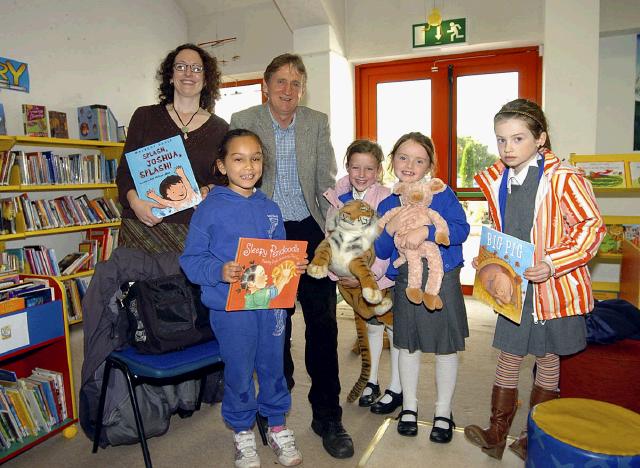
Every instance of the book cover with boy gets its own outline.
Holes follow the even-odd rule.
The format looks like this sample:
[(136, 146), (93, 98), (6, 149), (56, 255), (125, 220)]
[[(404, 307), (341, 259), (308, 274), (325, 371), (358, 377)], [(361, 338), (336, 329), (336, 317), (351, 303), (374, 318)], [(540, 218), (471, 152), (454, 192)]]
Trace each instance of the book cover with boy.
[(156, 216), (161, 218), (192, 207), (200, 203), (202, 198), (181, 137), (176, 135), (174, 137), (143, 147), (125, 154), (136, 189), (138, 195), (141, 199), (160, 204), (163, 208), (153, 208), (152, 213)]
[(51, 137), (56, 138), (62, 138), (67, 139), (69, 138), (67, 118), (67, 114), (63, 112), (55, 111), (49, 111), (48, 115), (49, 117), (50, 133)]
[(533, 265), (534, 253), (534, 245), (486, 226), (482, 226), (479, 254), (477, 260), (478, 265), (475, 278), (473, 296), (513, 322), (519, 324), (521, 320), (522, 310), (527, 289), (528, 281), (523, 275), (524, 271)]
[(227, 311), (262, 309), (276, 309), (289, 308), (294, 306), (300, 278), (296, 270), (296, 262), (305, 260), (307, 241), (295, 241), (247, 238), (240, 238), (236, 255), (235, 261), (243, 266), (243, 273), (240, 282), (230, 284), (226, 307)]
[(25, 136), (42, 137), (49, 137), (46, 106), (38, 105), (22, 104), (23, 116), (24, 132)]

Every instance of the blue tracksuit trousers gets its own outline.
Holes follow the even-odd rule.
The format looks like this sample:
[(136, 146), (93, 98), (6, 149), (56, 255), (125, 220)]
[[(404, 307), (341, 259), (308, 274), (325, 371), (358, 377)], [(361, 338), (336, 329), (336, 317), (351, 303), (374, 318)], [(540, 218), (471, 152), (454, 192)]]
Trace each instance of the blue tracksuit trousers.
[[(225, 422), (236, 432), (250, 430), (255, 420), (256, 411), (268, 418), (269, 426), (285, 425), (285, 414), (291, 407), (291, 398), (283, 373), (283, 357), (286, 311), (279, 309), (274, 310), (252, 310), (233, 312), (210, 310), (210, 322), (219, 343), (221, 356), (225, 365), (224, 372), (225, 385), (221, 411)], [(257, 399), (253, 377), (254, 369), (257, 375), (259, 387)]]

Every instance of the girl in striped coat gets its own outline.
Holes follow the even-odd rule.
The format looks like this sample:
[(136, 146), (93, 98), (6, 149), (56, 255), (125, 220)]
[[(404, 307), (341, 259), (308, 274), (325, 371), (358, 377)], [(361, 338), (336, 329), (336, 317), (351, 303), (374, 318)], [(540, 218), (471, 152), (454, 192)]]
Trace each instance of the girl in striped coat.
[[(558, 397), (559, 356), (578, 352), (586, 346), (586, 329), (583, 315), (593, 310), (593, 299), (587, 262), (594, 256), (604, 235), (605, 228), (590, 184), (575, 168), (562, 166), (559, 159), (552, 153), (545, 115), (538, 105), (525, 99), (518, 99), (505, 104), (494, 118), (494, 127), (501, 161), (474, 177), (487, 199), (494, 228), (535, 245), (534, 264), (523, 273), (529, 281), (520, 324), (516, 324), (500, 315), (497, 322), (493, 346), (500, 350), (492, 395), (490, 427), (483, 429), (473, 424), (465, 428), (466, 437), (490, 456), (501, 459), (506, 443), (506, 438), (517, 408), (517, 393), (520, 365), (527, 354), (534, 354), (536, 359), (536, 377), (530, 397), (530, 406)], [(527, 439), (524, 431), (510, 447), (520, 458), (526, 459)], [(478, 266), (475, 258), (472, 265)]]

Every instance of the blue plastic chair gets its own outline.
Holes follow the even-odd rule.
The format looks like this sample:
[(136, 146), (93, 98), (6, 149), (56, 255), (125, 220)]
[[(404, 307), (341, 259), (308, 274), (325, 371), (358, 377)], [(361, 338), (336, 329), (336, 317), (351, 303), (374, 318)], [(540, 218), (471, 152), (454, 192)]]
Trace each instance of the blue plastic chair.
[(129, 395), (132, 405), (139, 439), (142, 449), (146, 468), (152, 466), (137, 398), (134, 390), (135, 386), (145, 381), (155, 381), (175, 378), (179, 377), (184, 380), (197, 374), (202, 374), (200, 390), (195, 409), (199, 411), (204, 389), (207, 371), (213, 368), (223, 366), (219, 351), (219, 345), (216, 339), (177, 351), (158, 355), (140, 354), (132, 346), (120, 351), (112, 351), (106, 359), (100, 398), (92, 452), (97, 453), (102, 427), (103, 413), (111, 368), (118, 368), (126, 377)]

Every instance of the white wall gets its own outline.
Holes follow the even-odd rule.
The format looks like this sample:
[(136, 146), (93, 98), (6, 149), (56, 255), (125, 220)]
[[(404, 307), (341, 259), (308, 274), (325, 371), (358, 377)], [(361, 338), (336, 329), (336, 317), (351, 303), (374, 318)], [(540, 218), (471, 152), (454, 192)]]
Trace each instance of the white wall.
[(67, 112), (70, 137), (78, 138), (76, 107), (90, 104), (106, 104), (112, 109), (119, 122), (127, 124), (136, 106), (157, 102), (155, 71), (167, 52), (187, 40), (187, 25), (185, 16), (172, 0), (111, 0), (107, 2), (92, 0), (29, 0), (3, 0), (1, 8), (2, 24), (0, 28), (0, 55), (29, 64), (30, 94), (0, 89), (0, 102), (4, 103), (8, 134), (23, 134), (21, 104), (25, 103), (46, 105), (47, 109)]
[[(47, 109), (67, 112), (70, 138), (78, 138), (76, 107), (89, 104), (106, 104), (111, 108), (120, 123), (128, 124), (131, 115), (138, 106), (157, 103), (157, 87), (155, 72), (160, 62), (169, 51), (187, 40), (187, 26), (185, 16), (172, 0), (111, 0), (104, 2), (93, 0), (28, 0), (1, 0), (0, 55), (29, 64), (30, 93), (0, 89), (0, 100), (5, 108), (8, 134), (23, 135), (21, 105), (25, 103), (45, 105)], [(82, 234), (66, 234), (62, 236), (35, 237), (24, 241), (6, 242), (9, 248), (30, 244), (45, 244), (56, 249), (58, 259), (76, 249)], [(30, 193), (31, 198), (52, 198), (61, 194), (57, 192)], [(90, 197), (98, 196), (100, 192), (91, 190)]]
[(635, 91), (636, 66), (634, 58), (636, 54), (637, 34), (625, 34), (620, 36), (604, 37), (600, 38), (598, 102), (596, 153), (618, 153), (631, 152), (633, 146)]

